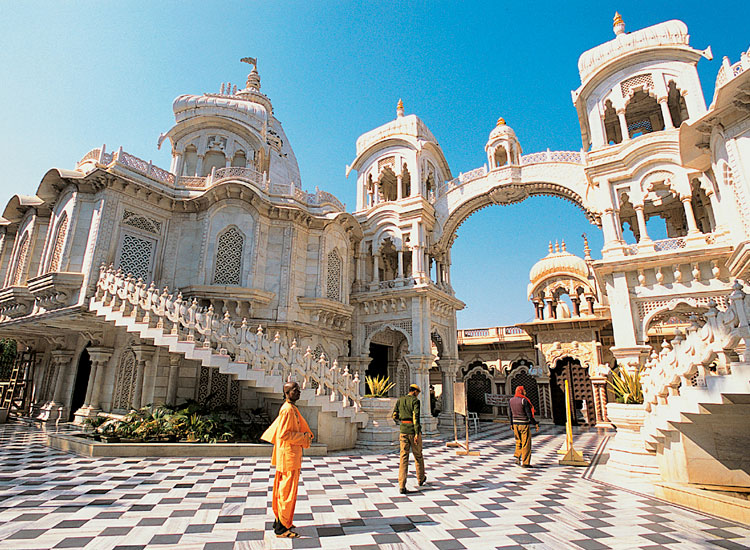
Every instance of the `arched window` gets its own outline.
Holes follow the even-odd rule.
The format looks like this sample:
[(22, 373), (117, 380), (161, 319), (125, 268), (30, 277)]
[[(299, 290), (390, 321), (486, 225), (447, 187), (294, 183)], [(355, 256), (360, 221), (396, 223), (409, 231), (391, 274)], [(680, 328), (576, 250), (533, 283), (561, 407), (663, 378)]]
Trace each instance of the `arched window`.
[(14, 264), (10, 286), (19, 286), (23, 278), (27, 262), (30, 243), (30, 236), (28, 231), (26, 231), (23, 236), (19, 245), (15, 263)]
[(502, 147), (498, 147), (494, 154), (495, 166), (500, 167), (505, 166), (508, 162), (508, 156), (506, 150)]
[(327, 259), (326, 297), (331, 300), (342, 301), (341, 284), (342, 260), (335, 249), (328, 254)]
[(607, 100), (605, 104), (604, 117), (604, 122), (607, 144), (617, 144), (622, 142), (622, 134), (618, 115), (610, 100)]
[(242, 254), (243, 254), (244, 237), (238, 229), (231, 227), (220, 235), (218, 239), (217, 246), (215, 268), (213, 280), (213, 284), (229, 286), (232, 285), (239, 286), (241, 282)]
[(191, 176), (196, 176), (197, 164), (197, 149), (194, 145), (190, 145), (186, 147), (184, 154), (183, 175), (193, 177)]
[(64, 213), (60, 221), (59, 221), (56, 229), (48, 272), (57, 272), (59, 269), (68, 226), (68, 218), (67, 213)]
[(677, 87), (674, 81), (670, 81), (668, 85), (668, 96), (667, 103), (673, 124), (678, 129), (681, 123), (689, 118), (685, 100), (681, 92)]
[(202, 176), (207, 176), (211, 174), (213, 168), (219, 169), (226, 167), (226, 158), (223, 152), (217, 151), (210, 151), (205, 154), (202, 167)]
[(245, 152), (240, 150), (236, 152), (232, 160), (232, 167), (238, 167), (245, 168), (247, 164), (246, 156)]
[(629, 133), (631, 138), (656, 131), (660, 131), (664, 129), (664, 121), (660, 107), (655, 98), (641, 90), (637, 90), (632, 96), (627, 106), (625, 115)]

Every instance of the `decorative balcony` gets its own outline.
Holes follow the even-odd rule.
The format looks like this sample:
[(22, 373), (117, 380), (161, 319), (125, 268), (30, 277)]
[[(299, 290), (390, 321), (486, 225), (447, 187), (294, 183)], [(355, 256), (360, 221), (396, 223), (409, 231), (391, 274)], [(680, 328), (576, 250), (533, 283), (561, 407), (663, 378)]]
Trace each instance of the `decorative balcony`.
[(76, 294), (80, 291), (84, 276), (82, 273), (70, 272), (53, 272), (28, 280), (28, 290), (33, 296), (35, 300), (34, 307), (34, 312), (39, 313), (68, 306), (73, 305), (72, 301), (77, 298)]
[(181, 288), (182, 297), (184, 301), (196, 299), (200, 307), (213, 307), (213, 311), (217, 314), (224, 314), (225, 311), (229, 313), (230, 317), (237, 320), (254, 317), (253, 313), (256, 308), (268, 305), (275, 298), (275, 293), (259, 289), (231, 286), (207, 285), (192, 285)]
[(32, 312), (34, 303), (34, 296), (26, 286), (11, 286), (0, 290), (0, 322), (6, 321), (27, 315)]
[(320, 297), (316, 298), (302, 297), (298, 297), (298, 303), (301, 309), (309, 315), (309, 322), (318, 325), (331, 329), (349, 331), (351, 318), (354, 308), (346, 304), (325, 298)]
[(476, 345), (497, 342), (510, 342), (531, 341), (531, 336), (522, 329), (516, 326), (502, 326), (495, 327), (472, 329), (462, 329), (457, 331), (458, 345)]

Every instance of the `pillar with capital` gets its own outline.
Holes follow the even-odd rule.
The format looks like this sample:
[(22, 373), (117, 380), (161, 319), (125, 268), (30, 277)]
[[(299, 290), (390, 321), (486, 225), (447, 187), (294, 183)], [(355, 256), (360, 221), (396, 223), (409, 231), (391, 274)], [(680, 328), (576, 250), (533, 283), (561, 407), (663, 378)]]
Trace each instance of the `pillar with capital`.
[(167, 389), (166, 404), (174, 406), (176, 404), (179, 373), (179, 366), (181, 357), (177, 354), (173, 353), (169, 355), (170, 363), (169, 369)]
[(53, 370), (55, 374), (54, 385), (52, 388), (52, 400), (45, 404), (42, 408), (37, 418), (45, 421), (57, 420), (65, 418), (66, 408), (66, 390), (69, 389), (68, 379), (70, 376), (70, 368), (74, 353), (72, 350), (53, 350), (51, 353), (51, 363), (49, 368)]
[(441, 359), (440, 363), (442, 379), (442, 408), (438, 418), (440, 429), (447, 429), (452, 428), (454, 419), (454, 404), (453, 383), (458, 381), (458, 374), (461, 363), (460, 359)]
[(108, 347), (89, 347), (87, 350), (91, 363), (91, 369), (87, 385), (86, 395), (82, 407), (75, 412), (75, 422), (81, 422), (84, 418), (95, 416), (100, 412), (100, 397), (101, 387), (104, 382), (106, 368), (113, 354), (113, 349)]
[(154, 354), (154, 347), (149, 345), (138, 345), (132, 347), (136, 357), (136, 369), (135, 384), (132, 401), (130, 405), (133, 409), (138, 409), (144, 405), (143, 400), (145, 379), (146, 367), (146, 363), (151, 360)]
[(427, 435), (435, 435), (437, 432), (437, 420), (431, 415), (429, 395), (429, 369), (433, 361), (433, 355), (408, 355), (407, 359), (413, 370), (414, 374), (414, 383), (418, 385), (421, 391), (419, 395), (421, 412), (420, 419), (422, 426), (423, 433)]

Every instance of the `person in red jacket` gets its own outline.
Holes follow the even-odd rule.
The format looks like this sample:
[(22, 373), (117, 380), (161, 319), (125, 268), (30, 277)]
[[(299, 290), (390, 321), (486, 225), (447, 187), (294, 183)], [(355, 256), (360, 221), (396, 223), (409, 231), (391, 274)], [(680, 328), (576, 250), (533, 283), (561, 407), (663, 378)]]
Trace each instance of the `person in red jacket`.
[(273, 528), (277, 537), (288, 538), (296, 538), (300, 535), (293, 530), (293, 518), (297, 497), (302, 458), (302, 449), (310, 447), (314, 435), (294, 403), (300, 398), (300, 387), (295, 381), (284, 384), (285, 403), (281, 407), (277, 418), (260, 438), (274, 444), (271, 463), (276, 469), (273, 489), (272, 506), (275, 518)]
[(509, 400), (508, 413), (511, 426), (514, 433), (515, 441), (515, 450), (514, 455), (517, 464), (519, 464), (523, 467), (531, 467), (530, 461), (531, 453), (531, 439), (530, 426), (535, 424), (537, 433), (540, 427), (534, 416), (534, 408), (530, 401), (526, 396), (525, 388), (522, 386), (517, 386), (514, 397)]

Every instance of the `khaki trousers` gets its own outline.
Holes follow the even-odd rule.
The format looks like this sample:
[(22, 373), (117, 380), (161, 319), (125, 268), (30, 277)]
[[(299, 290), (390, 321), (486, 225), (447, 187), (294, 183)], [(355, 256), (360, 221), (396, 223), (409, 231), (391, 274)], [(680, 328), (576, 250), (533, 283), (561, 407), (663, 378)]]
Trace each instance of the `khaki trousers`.
[(530, 425), (523, 425), (513, 424), (513, 430), (515, 438), (515, 448), (514, 457), (520, 457), (523, 465), (530, 465), (531, 447), (531, 440)]
[(415, 458), (417, 479), (422, 480), (425, 476), (425, 472), (424, 461), (422, 451), (422, 441), (421, 437), (415, 442), (415, 435), (409, 434), (400, 434), (400, 456), (399, 479), (399, 488), (405, 488), (407, 479), (409, 459), (409, 455), (410, 449)]
[(282, 524), (287, 529), (291, 528), (297, 499), (298, 486), (300, 475), (300, 470), (295, 470), (284, 472), (276, 471), (274, 481), (272, 503), (272, 508), (275, 516)]

